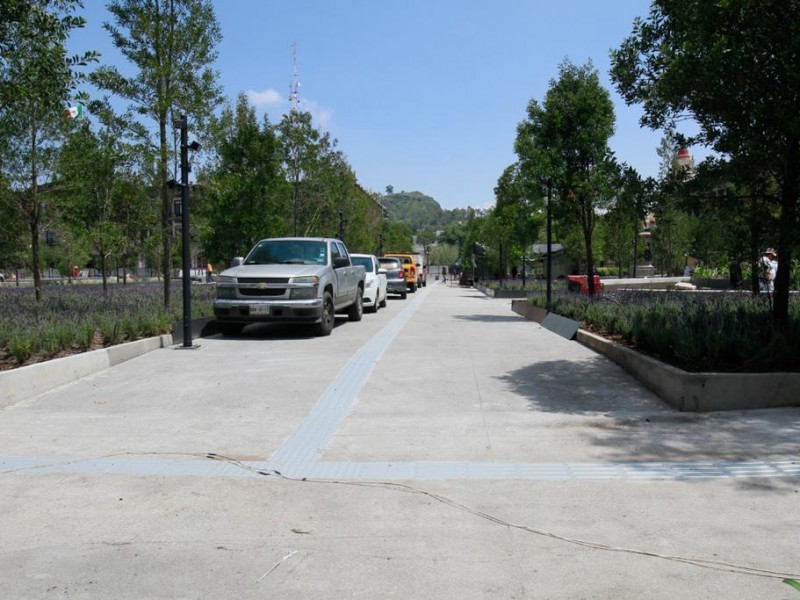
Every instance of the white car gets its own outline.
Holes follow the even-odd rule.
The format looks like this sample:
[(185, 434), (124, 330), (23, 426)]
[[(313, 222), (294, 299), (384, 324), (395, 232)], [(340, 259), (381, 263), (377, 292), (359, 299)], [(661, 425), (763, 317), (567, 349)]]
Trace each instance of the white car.
[(349, 254), (353, 264), (363, 266), (365, 270), (365, 282), (363, 300), (364, 310), (370, 312), (377, 312), (378, 308), (386, 306), (387, 298), (387, 282), (386, 271), (380, 264), (376, 256), (369, 254)]

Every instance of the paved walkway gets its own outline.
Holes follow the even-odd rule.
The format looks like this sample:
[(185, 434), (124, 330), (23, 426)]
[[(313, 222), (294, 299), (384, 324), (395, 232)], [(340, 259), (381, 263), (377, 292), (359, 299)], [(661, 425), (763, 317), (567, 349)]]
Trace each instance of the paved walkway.
[(472, 290), (433, 284), (356, 324), (340, 321), (330, 338), (316, 338), (294, 328), (250, 327), (239, 338), (203, 338), (197, 350), (160, 349), (67, 386), (0, 410), (0, 552), (0, 597), (40, 597), (55, 593), (76, 597), (165, 598), (275, 597), (510, 598), (632, 598), (787, 597), (791, 592), (779, 576), (799, 572), (800, 524), (796, 515), (800, 469), (800, 409), (695, 415), (673, 411), (609, 361), (510, 312), (510, 301), (489, 299)]

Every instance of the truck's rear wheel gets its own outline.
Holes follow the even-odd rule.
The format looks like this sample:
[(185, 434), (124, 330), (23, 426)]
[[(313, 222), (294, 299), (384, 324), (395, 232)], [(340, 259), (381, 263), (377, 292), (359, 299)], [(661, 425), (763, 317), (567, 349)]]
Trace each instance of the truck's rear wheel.
[(315, 333), (319, 336), (328, 336), (332, 332), (335, 317), (333, 300), (329, 292), (325, 292), (323, 298), (323, 307), (320, 322), (315, 325)]
[(359, 287), (357, 293), (356, 301), (352, 304), (348, 310), (348, 316), (350, 321), (361, 321), (363, 314), (363, 288)]

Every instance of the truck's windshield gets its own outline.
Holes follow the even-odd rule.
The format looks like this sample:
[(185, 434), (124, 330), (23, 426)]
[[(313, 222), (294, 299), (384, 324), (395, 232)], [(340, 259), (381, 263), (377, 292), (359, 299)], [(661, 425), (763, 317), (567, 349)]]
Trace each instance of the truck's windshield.
[(327, 264), (327, 258), (326, 243), (322, 241), (306, 240), (265, 240), (260, 242), (253, 248), (244, 261), (244, 265), (269, 264)]

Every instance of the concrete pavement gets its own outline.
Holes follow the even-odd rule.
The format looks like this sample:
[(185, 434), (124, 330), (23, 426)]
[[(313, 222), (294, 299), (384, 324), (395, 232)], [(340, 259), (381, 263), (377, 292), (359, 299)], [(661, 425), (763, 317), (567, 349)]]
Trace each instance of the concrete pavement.
[(0, 598), (160, 598), (791, 598), (795, 593), (779, 578), (800, 573), (800, 494), (800, 409), (694, 414), (675, 412), (608, 360), (512, 313), (509, 300), (490, 299), (475, 291), (434, 283), (355, 324), (342, 319), (328, 339), (293, 328), (249, 327), (238, 338), (203, 338), (197, 350), (161, 348), (0, 410)]

